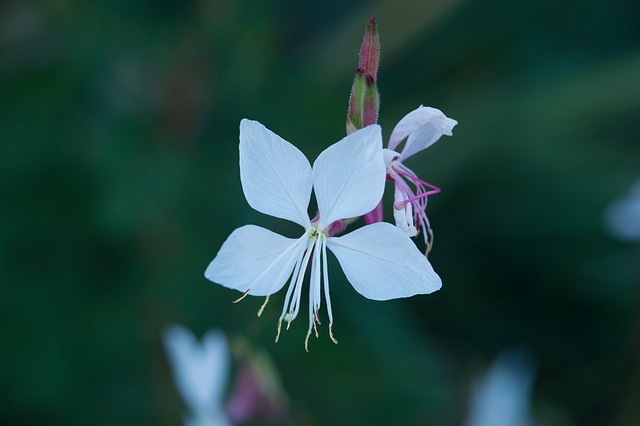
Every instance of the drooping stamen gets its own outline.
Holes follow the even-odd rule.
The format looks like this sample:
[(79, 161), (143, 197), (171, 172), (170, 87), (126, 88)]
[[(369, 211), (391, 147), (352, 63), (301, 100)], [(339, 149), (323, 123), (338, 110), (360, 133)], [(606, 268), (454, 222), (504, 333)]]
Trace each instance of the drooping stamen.
[(277, 343), (279, 339), (280, 333), (281, 331), (282, 319), (281, 317), (278, 321), (277, 328), (277, 333), (275, 339), (275, 343)]
[(284, 319), (288, 320), (287, 329), (288, 330), (290, 326), (290, 322), (289, 318), (290, 314), (285, 314), (289, 305), (290, 300), (297, 281), (306, 251), (302, 251), (296, 261), (287, 292), (285, 296), (285, 301), (281, 315), (278, 321), (277, 333), (276, 340), (276, 344), (279, 338), (281, 330), (282, 322)]
[[(420, 184), (430, 188), (436, 193), (441, 192), (441, 189), (429, 183), (418, 178), (417, 175), (403, 165), (401, 165), (394, 170), (399, 174), (409, 179), (412, 183), (416, 184)], [(428, 194), (431, 195), (433, 194)]]
[(257, 314), (257, 315), (259, 318), (262, 314), (269, 300), (270, 295), (267, 295)]
[(302, 286), (304, 278), (308, 264), (312, 251), (314, 241), (311, 239), (308, 245), (307, 250), (304, 256), (296, 282), (295, 288), (291, 303), (289, 314), (287, 314), (291, 316), (289, 323), (296, 318), (299, 311)]
[(302, 262), (302, 258), (304, 257), (304, 251), (296, 262), (292, 276), (285, 296), (285, 300), (282, 312), (280, 317), (281, 321), (285, 316), (285, 314), (289, 305), (292, 294), (295, 287), (295, 282), (297, 282), (297, 278), (299, 273)]
[(338, 342), (336, 338), (334, 337), (332, 329), (332, 324), (330, 324), (329, 327), (329, 334), (330, 338), (333, 342), (334, 344), (338, 344)]
[[(319, 336), (317, 325), (319, 324), (318, 313), (321, 303), (321, 292), (320, 288), (321, 274), (321, 239), (318, 235), (314, 242), (313, 251), (313, 258), (311, 261), (311, 270), (309, 294), (309, 333), (313, 329), (317, 339)], [(321, 232), (319, 235), (324, 235)]]
[(429, 256), (428, 255), (432, 248), (433, 247), (434, 235), (432, 228), (428, 228), (428, 230), (429, 238), (427, 243), (425, 252), (425, 256)]
[(234, 304), (239, 302), (245, 298), (249, 293), (251, 289), (249, 289), (251, 288), (247, 289), (241, 297), (233, 301)]
[[(413, 209), (413, 222), (417, 232), (424, 231), (424, 240), (427, 247), (427, 253), (430, 248), (430, 225), (426, 212), (428, 197), (441, 192), (441, 189), (429, 183), (418, 178), (415, 173), (401, 163), (394, 161), (390, 168), (390, 172), (391, 176), (395, 182), (397, 190), (403, 194), (402, 201), (395, 202), (394, 207), (397, 210), (405, 209), (410, 202)], [(407, 180), (415, 186), (415, 193), (408, 184)]]
[(337, 345), (338, 342), (333, 335), (332, 329), (333, 321), (331, 302), (329, 292), (328, 269), (327, 265), (326, 242), (326, 238), (321, 237), (322, 241), (322, 260), (324, 292), (326, 301), (327, 309), (329, 320), (329, 335), (332, 341)]
[[(441, 189), (433, 185), (419, 179), (415, 174), (407, 172), (401, 168), (395, 168), (394, 170), (400, 175), (411, 181), (416, 187), (416, 194), (413, 193), (407, 185), (404, 189), (406, 193), (410, 195), (409, 197), (401, 202), (394, 204), (394, 208), (401, 210), (409, 203), (413, 203), (424, 198), (441, 192)], [(419, 207), (422, 209), (426, 208), (426, 203), (419, 203)], [(426, 191), (426, 187), (430, 188), (430, 190)]]
[(310, 329), (307, 333), (305, 340), (305, 350), (308, 354), (309, 353), (308, 344), (311, 333), (311, 331)]
[[(300, 295), (298, 290), (302, 283), (301, 282), (304, 277), (309, 257), (309, 250), (312, 243), (307, 243), (307, 249), (303, 252), (302, 252), (297, 260), (285, 298), (285, 302), (281, 313), (280, 320), (285, 319), (288, 323), (288, 329), (292, 320), (294, 319), (297, 314), (290, 305), (295, 303), (295, 299), (297, 296), (299, 302)], [(292, 309), (287, 313), (288, 308)]]

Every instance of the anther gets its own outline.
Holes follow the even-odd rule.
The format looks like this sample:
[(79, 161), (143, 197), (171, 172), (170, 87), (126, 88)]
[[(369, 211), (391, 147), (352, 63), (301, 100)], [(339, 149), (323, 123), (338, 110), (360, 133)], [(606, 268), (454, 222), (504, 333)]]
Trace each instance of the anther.
[(275, 343), (277, 343), (279, 339), (280, 333), (281, 331), (282, 319), (281, 317), (278, 321), (277, 330), (277, 334), (275, 338)]
[(329, 327), (329, 334), (330, 338), (333, 342), (334, 344), (338, 344), (338, 342), (337, 340), (334, 336), (332, 330), (332, 324), (330, 324)]
[(316, 338), (320, 337), (319, 336), (318, 329), (317, 330), (317, 325), (316, 321), (313, 321), (313, 329), (315, 333)]
[(311, 334), (311, 330), (308, 330), (305, 340), (305, 349), (307, 353), (309, 353), (308, 346), (309, 339)]
[(245, 292), (241, 297), (233, 301), (232, 303), (237, 303), (244, 299), (249, 293), (251, 289), (250, 288), (245, 291)]
[(262, 314), (269, 300), (270, 295), (267, 295), (264, 302), (260, 308), (257, 314), (257, 315), (259, 318)]
[(429, 239), (427, 245), (425, 252), (425, 256), (427, 256), (433, 247), (434, 235), (432, 228), (428, 228)]

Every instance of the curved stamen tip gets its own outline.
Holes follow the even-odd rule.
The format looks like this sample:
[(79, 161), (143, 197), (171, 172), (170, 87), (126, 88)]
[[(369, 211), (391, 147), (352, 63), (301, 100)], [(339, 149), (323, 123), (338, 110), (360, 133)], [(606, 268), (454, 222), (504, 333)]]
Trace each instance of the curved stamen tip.
[(282, 317), (278, 320), (277, 329), (277, 333), (275, 339), (275, 343), (277, 343), (279, 339), (281, 330), (282, 322), (283, 318)]
[(434, 238), (434, 234), (432, 228), (428, 228), (429, 239), (425, 250), (425, 256), (428, 256), (433, 246)]
[(267, 295), (264, 302), (260, 308), (257, 314), (257, 315), (259, 318), (262, 314), (269, 300), (270, 295)]
[(329, 327), (329, 334), (330, 338), (333, 342), (334, 344), (338, 344), (338, 342), (336, 338), (334, 337), (332, 329), (332, 324), (330, 324)]
[(313, 330), (309, 329), (306, 336), (305, 341), (305, 350), (308, 354), (309, 352), (308, 345), (310, 336), (311, 336), (312, 331)]
[(249, 293), (251, 289), (249, 289), (251, 288), (247, 289), (241, 297), (233, 301), (232, 303), (237, 303), (244, 299)]

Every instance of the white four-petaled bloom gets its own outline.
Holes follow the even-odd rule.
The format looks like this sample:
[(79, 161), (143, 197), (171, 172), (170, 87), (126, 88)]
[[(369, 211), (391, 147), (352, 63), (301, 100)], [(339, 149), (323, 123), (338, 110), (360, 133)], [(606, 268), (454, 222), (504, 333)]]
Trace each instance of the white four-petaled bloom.
[[(428, 231), (430, 227), (426, 212), (428, 196), (440, 192), (440, 189), (418, 178), (416, 174), (402, 163), (406, 159), (432, 145), (443, 135), (451, 136), (453, 127), (457, 125), (457, 121), (446, 117), (439, 109), (421, 106), (400, 120), (394, 129), (389, 139), (388, 148), (384, 150), (384, 158), (387, 174), (395, 182), (394, 203), (394, 216), (396, 225), (411, 237), (416, 236), (420, 230), (424, 233), (425, 243), (428, 243)], [(406, 139), (406, 142), (401, 152), (395, 151), (401, 142)], [(415, 191), (409, 186), (408, 181), (414, 185)]]
[(163, 337), (166, 352), (171, 365), (175, 383), (178, 389), (190, 411), (190, 415), (186, 417), (184, 421), (186, 426), (230, 426), (231, 423), (223, 409), (222, 400), (229, 373), (229, 353), (226, 339), (222, 332), (213, 330), (208, 331), (200, 343), (190, 331), (179, 325), (172, 325), (165, 330)]
[[(304, 234), (296, 239), (287, 238), (260, 227), (249, 225), (236, 229), (228, 238), (204, 273), (207, 279), (249, 295), (268, 296), (279, 291), (291, 277), (278, 325), (277, 341), (283, 319), (289, 325), (299, 312), (303, 281), (307, 267), (311, 267), (309, 297), (309, 326), (305, 346), (313, 329), (316, 333), (323, 291), (327, 307), (330, 336), (335, 343), (332, 333), (332, 316), (327, 269), (327, 248), (336, 256), (348, 280), (358, 292), (369, 299), (384, 300), (430, 293), (439, 289), (442, 283), (428, 261), (402, 231), (385, 222), (368, 225), (340, 237), (331, 237), (328, 231), (333, 222), (362, 215), (372, 210), (380, 200), (383, 194), (386, 172), (383, 160), (381, 131), (378, 125), (369, 126), (344, 138), (321, 153), (312, 167), (304, 155), (295, 147), (257, 122), (244, 119), (240, 125), (240, 167), (242, 188), (250, 206), (263, 213), (295, 222), (304, 228)], [(309, 218), (308, 207), (313, 189), (320, 215), (313, 221)]]

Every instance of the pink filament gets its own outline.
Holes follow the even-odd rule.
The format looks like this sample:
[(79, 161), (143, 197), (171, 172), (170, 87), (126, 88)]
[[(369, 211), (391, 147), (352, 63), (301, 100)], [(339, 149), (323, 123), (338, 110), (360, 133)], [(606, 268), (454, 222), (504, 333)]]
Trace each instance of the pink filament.
[[(398, 162), (392, 166), (394, 171), (399, 175), (394, 180), (403, 196), (403, 201), (396, 203), (393, 207), (400, 210), (404, 208), (409, 203), (413, 204), (414, 218), (414, 225), (418, 231), (423, 230), (424, 234), (425, 243), (428, 243), (428, 232), (426, 232), (430, 227), (426, 212), (428, 196), (441, 192), (441, 189), (418, 178), (415, 173)], [(409, 180), (415, 187), (415, 194), (405, 180)]]

